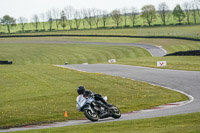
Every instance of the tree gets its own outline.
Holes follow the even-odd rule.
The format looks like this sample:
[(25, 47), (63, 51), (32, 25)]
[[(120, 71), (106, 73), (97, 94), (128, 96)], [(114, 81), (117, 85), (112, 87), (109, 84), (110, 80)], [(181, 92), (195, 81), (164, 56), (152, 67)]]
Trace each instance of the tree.
[(111, 17), (116, 25), (117, 25), (117, 29), (119, 26), (123, 21), (121, 14), (119, 9), (116, 9), (111, 12)]
[(22, 17), (21, 16), (18, 20), (20, 27), (21, 25), (22, 32), (24, 32), (25, 25), (27, 24), (28, 20), (26, 18)]
[(82, 18), (82, 23), (85, 30), (85, 21), (87, 16), (87, 12), (86, 9), (82, 9), (81, 11), (81, 15), (83, 19)]
[(2, 17), (4, 18), (1, 19), (1, 22), (2, 24), (7, 26), (8, 32), (9, 33), (10, 33), (10, 29), (11, 27), (16, 25), (16, 19), (13, 19), (15, 18), (8, 16), (10, 15), (6, 15)]
[(49, 26), (49, 30), (52, 31), (53, 22), (52, 11), (50, 9), (49, 12), (48, 10), (46, 14)]
[(197, 8), (199, 16), (200, 16), (200, 0), (197, 0)]
[(166, 25), (167, 17), (168, 19), (170, 15), (169, 10), (169, 6), (164, 2), (162, 3), (160, 3), (158, 7), (158, 13), (163, 23), (163, 25)]
[(106, 24), (109, 18), (109, 13), (108, 15), (107, 11), (103, 10), (105, 11), (103, 11), (101, 17), (102, 15), (102, 19), (104, 27), (105, 29), (106, 25)]
[(45, 14), (43, 13), (39, 16), (41, 17), (43, 30), (45, 30), (45, 23), (46, 25), (45, 20), (46, 22), (45, 18)]
[(141, 10), (142, 10), (142, 15), (141, 16), (145, 19), (146, 19), (147, 22), (150, 27), (151, 25), (151, 24), (156, 17), (156, 13), (155, 8), (153, 5), (147, 5), (143, 6)]
[(200, 15), (200, 0), (195, 0), (191, 1), (193, 2), (196, 8), (196, 12), (197, 10), (199, 17)]
[(121, 10), (123, 19), (124, 19), (125, 27), (127, 26), (128, 13), (128, 9), (129, 8), (125, 7)]
[(98, 27), (98, 26), (100, 19), (101, 10), (93, 8), (92, 10), (93, 14), (94, 21), (96, 25), (97, 29)]
[(174, 8), (172, 15), (173, 13), (174, 17), (177, 17), (180, 24), (181, 24), (181, 23), (185, 17), (185, 15), (180, 5), (179, 4), (175, 6), (177, 7)]
[(63, 11), (62, 9), (61, 13), (60, 17), (61, 15), (60, 22), (61, 26), (63, 29), (64, 30), (66, 26), (66, 16), (64, 10)]
[(198, 13), (200, 16), (199, 12), (200, 4), (199, 6), (199, 1), (197, 0), (193, 0), (191, 4), (191, 11), (192, 9), (191, 13), (192, 11), (191, 15), (193, 16), (195, 24), (197, 23), (197, 19)]
[(90, 9), (88, 9), (86, 13), (86, 17), (85, 18), (87, 23), (89, 24), (91, 30), (93, 22), (92, 10)]
[(39, 19), (38, 15), (35, 14), (32, 19), (33, 23), (32, 21), (33, 26), (35, 26), (37, 32), (38, 30), (39, 23)]
[(131, 7), (130, 9), (131, 13), (130, 12), (129, 18), (131, 19), (133, 26), (134, 27), (136, 19), (137, 14), (139, 14), (137, 9), (135, 7)]
[(56, 8), (52, 9), (52, 14), (53, 18), (56, 23), (57, 31), (59, 28), (59, 22), (60, 14), (60, 10), (58, 9), (54, 9)]
[(73, 19), (75, 9), (71, 6), (68, 6), (64, 8), (66, 15), (68, 23), (69, 23), (70, 29), (72, 29)]
[[(2, 27), (1, 23), (0, 22), (0, 32)], [(1, 31), (0, 33), (1, 35)]]
[(76, 27), (76, 29), (78, 29), (80, 25), (81, 21), (81, 15), (79, 11), (77, 9), (74, 14), (74, 19)]
[(189, 2), (185, 2), (183, 5), (184, 10), (186, 15), (188, 25), (189, 23), (190, 25), (190, 20), (191, 10), (191, 6)]

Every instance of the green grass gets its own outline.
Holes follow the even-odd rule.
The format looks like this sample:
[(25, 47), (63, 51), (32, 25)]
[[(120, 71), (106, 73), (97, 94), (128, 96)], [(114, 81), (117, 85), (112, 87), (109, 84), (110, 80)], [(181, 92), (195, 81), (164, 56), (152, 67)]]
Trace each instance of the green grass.
[[(133, 120), (117, 122), (115, 122), (92, 124), (81, 125), (65, 127), (57, 128), (53, 128), (37, 130), (21, 131), (19, 132), (26, 133), (41, 133), (45, 132), (52, 133), (56, 132), (57, 133), (78, 133), (76, 132), (83, 133), (90, 133), (94, 132), (99, 133), (127, 133), (199, 133), (200, 131), (200, 113), (193, 113), (191, 114), (187, 114), (172, 116), (153, 118), (149, 119)], [(18, 132), (12, 132), (15, 133), (20, 133)]]
[[(117, 62), (121, 62), (125, 64), (130, 61), (142, 65), (144, 60), (148, 63), (144, 65), (151, 65), (158, 59), (164, 59), (162, 58), (151, 58), (149, 53), (143, 49), (129, 46), (86, 45), (70, 44), (40, 44), (26, 43), (26, 41), (30, 41), (35, 39), (40, 40), (79, 40), (79, 38), (59, 38), (23, 38), (1, 39), (0, 48), (0, 60), (11, 60), (15, 63), (12, 65), (0, 65), (0, 98), (0, 128), (6, 127), (19, 126), (29, 124), (46, 123), (54, 121), (59, 121), (83, 118), (84, 116), (75, 109), (76, 87), (80, 85), (85, 85), (87, 89), (94, 91), (103, 95), (107, 95), (110, 103), (117, 105), (121, 110), (123, 112), (129, 112), (135, 110), (146, 109), (155, 106), (171, 102), (186, 100), (189, 99), (182, 94), (167, 90), (163, 88), (118, 77), (107, 76), (100, 74), (94, 74), (79, 72), (67, 69), (55, 67), (53, 64), (63, 64), (67, 61), (70, 63), (82, 63), (86, 62), (91, 63), (102, 63), (111, 58), (117, 58)], [(194, 67), (199, 67), (199, 63), (193, 64), (200, 59), (197, 57), (179, 57), (175, 58), (171, 57), (164, 57), (170, 61), (168, 61), (170, 66), (171, 63), (176, 65), (176, 60), (187, 58), (184, 64), (192, 64), (190, 67), (185, 69), (189, 70)], [(100, 41), (105, 39), (105, 38), (80, 38), (80, 40)], [(120, 42), (119, 38), (106, 38), (107, 42)], [(134, 40), (126, 39), (121, 41), (130, 42), (147, 41), (149, 40), (132, 39)], [(68, 119), (64, 118), (64, 111), (68, 111)], [(15, 41), (24, 41), (24, 43), (15, 43)], [(183, 41), (184, 45), (190, 41)], [(150, 40), (150, 42), (156, 42), (156, 40)], [(195, 43), (191, 41), (195, 47)], [(167, 47), (173, 45), (166, 45)]]
[[(80, 85), (84, 85), (86, 88), (103, 95), (107, 95), (109, 99), (108, 101), (113, 104), (117, 106), (121, 109), (122, 113), (137, 110), (150, 108), (159, 105), (172, 102), (185, 100), (189, 99), (187, 97), (179, 93), (168, 90), (161, 87), (153, 86), (146, 83), (142, 83), (135, 81), (118, 77), (106, 76), (102, 74), (95, 74), (79, 72), (72, 70), (57, 67), (50, 65), (4, 65), (6, 66), (0, 65), (0, 98), (1, 96), (0, 105), (0, 128), (7, 127), (17, 126), (29, 124), (36, 124), (41, 122), (48, 123), (46, 122), (56, 121), (69, 120), (73, 119), (84, 118), (82, 113), (77, 112), (75, 106), (76, 105), (75, 100), (77, 95), (76, 88)], [(68, 119), (64, 118), (64, 113), (66, 110), (68, 113)]]
[(167, 57), (156, 57), (138, 58), (131, 58), (121, 59), (117, 60), (117, 64), (121, 64), (130, 65), (139, 66), (150, 67), (157, 68), (157, 61), (167, 61), (167, 66), (162, 67), (158, 67), (160, 68), (169, 69), (181, 70), (185, 70), (200, 71), (200, 56), (169, 56)]
[(144, 109), (171, 102), (186, 100), (187, 97), (177, 93), (158, 87), (149, 85), (145, 83), (141, 83), (127, 79), (123, 79), (118, 77), (107, 76), (100, 74), (94, 74), (84, 73), (52, 66), (51, 64), (63, 64), (66, 60), (70, 63), (84, 63), (82, 62), (97, 63), (104, 62), (111, 58), (134, 58), (143, 56), (146, 57), (150, 57), (150, 54), (146, 51), (140, 48), (125, 46), (107, 46), (91, 45), (59, 44), (41, 44), (21, 43), (17, 44), (9, 43), (0, 43), (0, 59), (3, 60), (7, 59), (13, 61), (14, 65), (0, 65), (0, 95), (1, 99), (0, 104), (0, 127), (7, 127), (38, 123), (43, 122), (59, 121), (66, 120), (63, 116), (65, 111), (67, 111), (69, 116), (67, 120), (83, 118), (83, 114), (75, 110), (75, 99), (77, 95), (76, 91), (76, 87), (80, 85), (84, 85), (93, 91), (109, 96), (109, 102), (118, 106), (122, 112), (131, 112), (129, 111)]
[(108, 59), (115, 58), (117, 59), (124, 58), (149, 57), (150, 57), (150, 54), (145, 50), (141, 48), (132, 47), (128, 46), (111, 46), (89, 45), (67, 44), (0, 44), (0, 60), (11, 60), (16, 64), (64, 64), (66, 61), (71, 64), (78, 64), (87, 62), (88, 63), (98, 63), (107, 62)]
[[(132, 28), (113, 29), (100, 29), (82, 30), (77, 30), (61, 31), (43, 32), (25, 33), (19, 33), (19, 35), (59, 35), (57, 34), (65, 35), (69, 34), (80, 35), (120, 35), (139, 36), (174, 36), (183, 37), (196, 38), (200, 38), (200, 25), (190, 25), (186, 26), (174, 26), (158, 27), (154, 27)], [(12, 34), (15, 35), (17, 34)]]
[(122, 38), (104, 37), (35, 37), (31, 38), (0, 38), (1, 43), (5, 43), (5, 44), (9, 42), (10, 43), (18, 42), (18, 43), (22, 42), (22, 43), (27, 41), (27, 42), (38, 41), (76, 41), (95, 42), (100, 42), (117, 43), (136, 43), (149, 44), (158, 46), (162, 46), (168, 53), (172, 53), (180, 51), (196, 50), (200, 50), (200, 41), (194, 41), (175, 39), (156, 39), (138, 38)]
[[(0, 51), (0, 60), (12, 60), (16, 64), (63, 64), (67, 61), (71, 64), (78, 64), (87, 62), (90, 63), (106, 63), (108, 59), (115, 58), (117, 59), (117, 63), (123, 64), (152, 67), (156, 67), (156, 62), (158, 61), (167, 60), (167, 67), (162, 67), (168, 69), (191, 70), (199, 71), (200, 69), (199, 64), (200, 56), (188, 57), (184, 56), (166, 57), (151, 57), (149, 53), (143, 49), (135, 47), (127, 46), (92, 45), (66, 44), (32, 44), (34, 40), (43, 41), (60, 41), (74, 41), (97, 42), (106, 42), (113, 43), (111, 42), (124, 43), (139, 43), (150, 44), (158, 46), (162, 46), (168, 53), (172, 53), (180, 51), (196, 50), (200, 50), (200, 42), (196, 41), (181, 40), (173, 39), (143, 39), (121, 38), (106, 38), (96, 37), (92, 38), (86, 37), (43, 37), (39, 38), (1, 38)], [(16, 42), (20, 44), (11, 44)], [(25, 43), (29, 41), (31, 43)]]
[[(155, 39), (137, 38), (118, 38), (106, 37), (108, 38), (102, 37), (49, 37), (45, 38), (46, 37), (42, 38), (37, 38), (37, 40), (48, 40), (57, 41), (61, 40), (66, 41), (78, 41), (95, 42), (100, 42), (117, 43), (134, 43), (149, 44), (158, 46), (162, 46), (168, 53), (172, 53), (180, 51), (181, 51), (200, 50), (200, 41), (191, 41), (187, 40), (171, 39)], [(26, 40), (25, 37), (24, 39)], [(15, 40), (14, 38), (13, 41)], [(29, 37), (28, 39), (30, 39)], [(32, 39), (34, 39), (33, 37)]]

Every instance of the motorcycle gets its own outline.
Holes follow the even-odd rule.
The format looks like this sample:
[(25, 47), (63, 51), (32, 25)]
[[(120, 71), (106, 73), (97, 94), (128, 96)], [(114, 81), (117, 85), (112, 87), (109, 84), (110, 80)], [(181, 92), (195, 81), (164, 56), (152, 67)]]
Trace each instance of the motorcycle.
[[(110, 107), (107, 106), (100, 101), (94, 99), (94, 97), (90, 96), (85, 98), (83, 95), (79, 95), (76, 99), (77, 104), (76, 106), (77, 110), (83, 112), (85, 116), (85, 117), (94, 122), (94, 121), (98, 121), (100, 119), (109, 118), (107, 117), (112, 117), (116, 119), (120, 118), (121, 117), (121, 113), (119, 109), (115, 106), (113, 105)], [(103, 97), (105, 101), (107, 101), (107, 97)]]

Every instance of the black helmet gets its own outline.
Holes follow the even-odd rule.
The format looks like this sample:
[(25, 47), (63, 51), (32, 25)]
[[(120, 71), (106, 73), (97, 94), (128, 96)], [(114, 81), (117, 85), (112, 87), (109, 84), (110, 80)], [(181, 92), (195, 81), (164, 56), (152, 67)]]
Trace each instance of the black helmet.
[(85, 90), (85, 87), (83, 86), (79, 86), (77, 89), (77, 91), (79, 95), (84, 94)]

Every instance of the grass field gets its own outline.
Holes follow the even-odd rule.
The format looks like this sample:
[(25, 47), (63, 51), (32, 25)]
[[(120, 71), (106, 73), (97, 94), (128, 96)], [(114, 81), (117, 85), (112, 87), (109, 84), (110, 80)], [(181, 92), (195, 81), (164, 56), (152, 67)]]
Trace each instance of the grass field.
[[(163, 47), (168, 53), (172, 53), (180, 51), (196, 50), (200, 50), (200, 41), (194, 41), (175, 39), (154, 39), (136, 38), (123, 38), (101, 37), (43, 37), (39, 38), (22, 38), (25, 40), (35, 40), (35, 39), (43, 41), (49, 40), (54, 41), (78, 41), (95, 42), (100, 42), (117, 43), (134, 43), (149, 44)], [(18, 38), (15, 38), (11, 40), (14, 41)], [(1, 40), (5, 40), (7, 39), (3, 39)], [(21, 38), (20, 39), (21, 41)]]
[[(196, 41), (181, 40), (173, 39), (144, 39), (122, 38), (106, 38), (96, 37), (92, 38), (86, 37), (43, 37), (39, 38), (11, 38), (7, 39), (5, 38), (1, 38), (1, 42), (0, 49), (1, 60), (12, 60), (16, 64), (63, 64), (67, 61), (71, 64), (78, 64), (87, 62), (90, 63), (105, 63), (108, 59), (115, 58), (117, 59), (117, 63), (124, 64), (141, 66), (152, 67), (156, 67), (156, 61), (167, 60), (167, 67), (162, 67), (168, 69), (191, 70), (200, 71), (200, 58), (199, 56), (191, 57), (193, 56), (188, 57), (184, 56), (154, 57), (152, 58), (148, 52), (140, 48), (133, 47), (127, 46), (112, 46), (106, 45), (102, 46), (96, 45), (87, 45), (59, 44), (59, 40), (60, 41), (74, 41), (97, 42), (102, 42), (133, 43), (139, 43), (150, 44), (158, 46), (162, 46), (168, 53), (172, 53), (180, 51), (196, 50), (200, 50), (200, 42)], [(58, 44), (32, 44), (35, 40), (40, 41), (48, 41), (57, 42)], [(11, 44), (15, 42), (18, 42), (18, 44)], [(31, 42), (28, 44), (25, 42)]]
[(109, 59), (114, 58), (118, 59), (123, 58), (150, 57), (150, 54), (145, 50), (141, 48), (132, 47), (128, 46), (107, 46), (91, 45), (65, 44), (0, 44), (0, 60), (12, 60), (14, 64), (63, 64), (67, 61), (68, 63), (73, 64), (90, 63), (101, 63), (105, 62)]
[(29, 37), (25, 38), (0, 38), (1, 44), (5, 43), (19, 42), (17, 43), (29, 41), (29, 43), (34, 43), (35, 39), (37, 41), (57, 41), (59, 44), (59, 41), (76, 41), (95, 42), (100, 42), (117, 43), (134, 43), (149, 44), (158, 46), (162, 46), (168, 53), (172, 53), (180, 51), (196, 50), (200, 50), (200, 41), (194, 41), (175, 39), (156, 39), (138, 38), (128, 38), (110, 37), (34, 37), (30, 38)]
[[(187, 26), (175, 26), (157, 27), (151, 27), (135, 28), (131, 28), (113, 29), (101, 29), (83, 30), (75, 30), (61, 31), (43, 32), (25, 33), (19, 33), (19, 35), (58, 35), (58, 34), (65, 35), (70, 34), (77, 35), (120, 35), (139, 36), (168, 36), (183, 37), (196, 38), (200, 38), (200, 25), (189, 25)], [(16, 35), (18, 34), (14, 34), (12, 35)]]
[(167, 62), (167, 66), (163, 67), (160, 68), (165, 69), (170, 69), (181, 70), (185, 70), (200, 71), (200, 57), (198, 56), (193, 57), (191, 56), (169, 56), (167, 57), (153, 57), (135, 58), (131, 58), (121, 59), (117, 60), (117, 64), (122, 64), (129, 65), (140, 66), (149, 67), (158, 68), (156, 63), (158, 62), (156, 61), (165, 61)]
[[(0, 65), (0, 98), (0, 128), (25, 125), (29, 124), (46, 123), (54, 121), (59, 121), (83, 118), (84, 116), (75, 109), (76, 87), (80, 85), (85, 85), (87, 89), (91, 89), (91, 90), (108, 96), (109, 102), (118, 106), (122, 112), (131, 112), (129, 111), (144, 109), (171, 102), (186, 100), (189, 98), (181, 94), (164, 89), (163, 88), (118, 77), (107, 76), (100, 74), (94, 74), (84, 73), (62, 68), (55, 67), (53, 64), (63, 64), (67, 61), (71, 64), (77, 63), (79, 64), (87, 62), (90, 63), (105, 63), (109, 58), (117, 58), (117, 63), (144, 66), (153, 67), (157, 60), (167, 60), (168, 64), (167, 68), (173, 69), (194, 70), (199, 71), (200, 66), (199, 57), (160, 57), (152, 58), (146, 50), (140, 48), (128, 46), (89, 45), (69, 44), (43, 44), (27, 43), (26, 41), (31, 41), (35, 40), (42, 41), (48, 40), (49, 41), (74, 41), (109, 42), (145, 43), (161, 46), (171, 53), (182, 50), (185, 51), (193, 49), (198, 51), (200, 48), (200, 42), (171, 39), (146, 39), (114, 38), (96, 38), (64, 37), (45, 37), (43, 38), (0, 38), (0, 60), (12, 60), (14, 64), (12, 65)], [(133, 130), (133, 128), (127, 127), (133, 123), (139, 131), (145, 131), (149, 128), (147, 123), (145, 130), (141, 126), (145, 120), (138, 120), (139, 122), (135, 121), (119, 122), (119, 132), (124, 131), (129, 132)], [(180, 126), (184, 125), (188, 125), (188, 131), (199, 130), (199, 127), (184, 121), (182, 116), (175, 116), (175, 118), (168, 117), (164, 118), (161, 118), (163, 122), (168, 121), (169, 126), (165, 129), (169, 131), (180, 129), (176, 127), (170, 126), (170, 119), (179, 119), (183, 122)], [(41, 132), (55, 132), (55, 130), (62, 132), (69, 130), (73, 132), (77, 131), (76, 125), (72, 127), (69, 127), (41, 130)], [(157, 131), (166, 131), (161, 129), (161, 126), (157, 128), (151, 128), (160, 121), (160, 118), (148, 119), (151, 124), (148, 131), (154, 132)], [(115, 123), (107, 124), (109, 128), (105, 128), (108, 132), (115, 128)], [(192, 117), (191, 123), (197, 122), (196, 117), (197, 114), (188, 115), (187, 118)], [(84, 125), (89, 126), (89, 130), (82, 130), (79, 132), (92, 132), (91, 125)], [(66, 110), (69, 116), (67, 119), (63, 117)], [(80, 129), (85, 128), (83, 124)], [(100, 132), (100, 127), (96, 129)], [(178, 120), (176, 125), (178, 125)]]
[(51, 133), (57, 132), (58, 133), (77, 133), (75, 132), (84, 133), (90, 133), (94, 132), (99, 133), (127, 133), (174, 133), (199, 133), (200, 131), (200, 113), (195, 113), (191, 114), (186, 114), (174, 116), (161, 117), (148, 119), (134, 120), (118, 122), (113, 122), (97, 124), (91, 124), (72, 126), (59, 128), (55, 128), (36, 130), (23, 131), (17, 132), (12, 132), (15, 133), (42, 133), (46, 132)]
[[(162, 104), (178, 101), (187, 100), (188, 98), (181, 94), (164, 89), (160, 87), (152, 86), (148, 84), (121, 78), (119, 77), (106, 76), (101, 74), (94, 74), (84, 73), (66, 69), (56, 67), (52, 64), (64, 64), (65, 60), (71, 63), (85, 63), (83, 62), (96, 63), (105, 62), (107, 59), (116, 57), (117, 59), (142, 57), (150, 57), (150, 54), (146, 51), (142, 49), (128, 46), (118, 46), (78, 45), (71, 44), (67, 45), (63, 44), (41, 44), (21, 43), (17, 44), (9, 43), (0, 43), (0, 60), (8, 59), (13, 61), (14, 65), (0, 65), (0, 95), (1, 99), (0, 104), (0, 128), (24, 125), (28, 124), (47, 123), (53, 121), (59, 121), (83, 118), (83, 114), (75, 110), (75, 99), (77, 95), (76, 91), (76, 87), (80, 85), (85, 85), (87, 89), (109, 96), (109, 102), (118, 106), (122, 112), (129, 112), (135, 110), (145, 109)], [(69, 116), (67, 119), (63, 117), (65, 111), (67, 111)]]
[[(7, 127), (24, 125), (29, 124), (36, 124), (42, 122), (46, 123), (48, 122), (74, 119), (83, 118), (83, 114), (76, 111), (75, 106), (75, 101), (77, 94), (76, 90), (77, 86), (81, 85), (85, 85), (87, 89), (97, 92), (103, 95), (107, 95), (110, 103), (117, 105), (123, 113), (132, 111), (137, 110), (144, 109), (163, 104), (178, 101), (187, 100), (187, 97), (183, 95), (160, 87), (152, 86), (148, 84), (121, 78), (117, 77), (107, 76), (100, 74), (92, 74), (84, 73), (66, 69), (55, 67), (51, 65), (14, 65), (10, 66), (0, 66), (0, 78), (1, 76), (0, 85), (0, 95), (1, 99), (0, 104), (0, 128)], [(64, 118), (64, 113), (66, 110), (68, 113), (68, 119)]]

